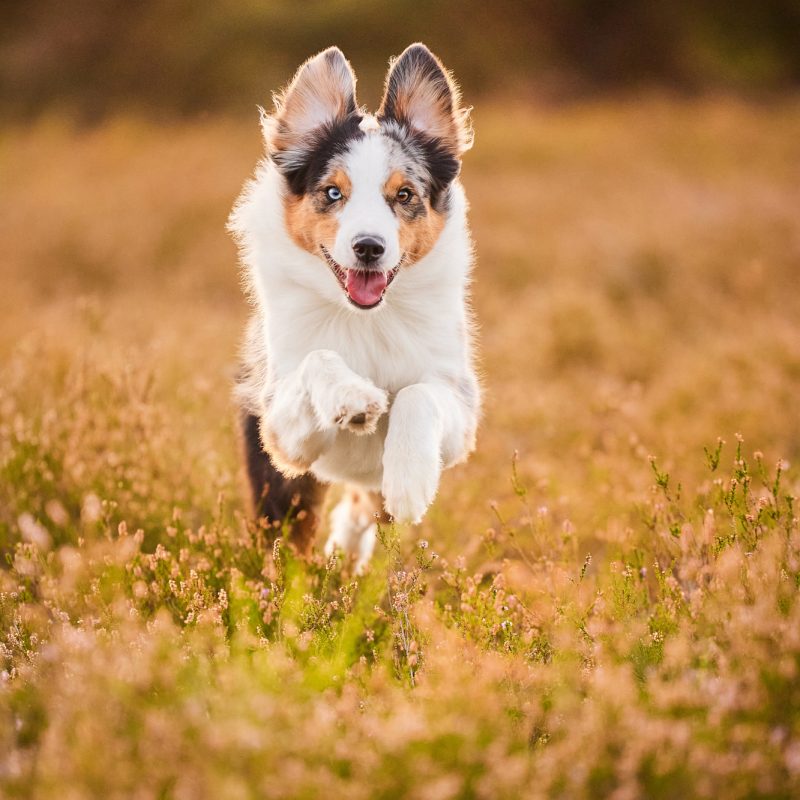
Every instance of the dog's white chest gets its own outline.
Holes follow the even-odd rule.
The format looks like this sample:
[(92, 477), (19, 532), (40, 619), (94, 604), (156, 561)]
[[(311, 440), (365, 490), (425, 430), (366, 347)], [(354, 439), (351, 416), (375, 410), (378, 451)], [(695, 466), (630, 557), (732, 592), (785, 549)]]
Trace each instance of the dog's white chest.
[(371, 491), (380, 491), (383, 475), (383, 468), (382, 464), (388, 417), (384, 416), (374, 434), (361, 436), (346, 430), (338, 433), (331, 447), (312, 464), (311, 470), (319, 480), (330, 483), (345, 483), (358, 486)]

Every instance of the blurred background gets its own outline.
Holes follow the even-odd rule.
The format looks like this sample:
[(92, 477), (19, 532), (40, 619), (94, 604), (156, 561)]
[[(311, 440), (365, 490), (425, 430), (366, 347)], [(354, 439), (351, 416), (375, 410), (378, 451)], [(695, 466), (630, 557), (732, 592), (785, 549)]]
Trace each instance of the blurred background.
[(425, 40), (459, 76), (468, 96), (563, 99), (609, 91), (662, 87), (683, 93), (729, 89), (756, 95), (794, 87), (800, 80), (800, 5), (794, 0), (700, 0), (665, 4), (656, 0), (501, 0), (494, 2), (431, 0), (416, 2), (392, 0), (219, 0), (210, 4), (183, 0), (33, 0), (3, 0), (0, 39), (0, 111), (4, 117), (33, 118), (52, 106), (91, 120), (119, 110), (171, 116), (217, 112), (248, 113), (254, 104), (267, 102), (270, 90), (283, 84), (296, 66), (310, 54), (334, 42), (347, 52), (363, 81), (362, 102), (376, 104), (387, 57), (416, 40)]
[[(361, 0), (0, 0), (0, 796), (5, 799), (327, 797), (369, 798), (696, 797), (800, 798), (800, 544), (795, 497), (800, 496), (800, 0)], [(225, 219), (263, 152), (257, 111), (309, 55), (337, 43), (354, 64), (362, 104), (377, 105), (388, 59), (416, 39), (428, 43), (462, 83), (477, 137), (462, 169), (477, 254), (473, 290), (486, 407), (473, 457), (444, 474), (436, 501), (420, 527), (400, 530), (401, 554), (357, 584), (320, 557), (306, 569), (275, 548), (249, 515), (232, 389), (248, 309)], [(421, 681), (409, 696), (406, 677), (422, 657)]]
[[(257, 111), (308, 56), (333, 43), (342, 47), (358, 74), (360, 102), (377, 106), (388, 59), (414, 40), (424, 40), (455, 73), (473, 110), (477, 144), (465, 157), (463, 173), (477, 248), (474, 300), (481, 329), (487, 412), (477, 453), (468, 465), (448, 473), (427, 524), (438, 545), (493, 520), (487, 502), (511, 495), (509, 459), (519, 449), (519, 472), (536, 487), (538, 500), (572, 520), (587, 537), (604, 538), (652, 481), (647, 456), (654, 453), (694, 475), (703, 473), (702, 447), (740, 432), (771, 457), (800, 458), (800, 425), (794, 408), (800, 376), (800, 214), (800, 6), (796, 0), (661, 2), (646, 0), (498, 0), (494, 2), (307, 0), (103, 0), (0, 0), (0, 275), (0, 413), (21, 407), (33, 431), (55, 418), (60, 451), (48, 454), (61, 503), (79, 510), (88, 493), (114, 502), (130, 525), (150, 523), (154, 539), (174, 503), (202, 518), (221, 492), (242, 503), (240, 463), (230, 391), (247, 305), (239, 285), (236, 249), (224, 228), (229, 209), (262, 153)], [(12, 528), (21, 512), (39, 518), (48, 492), (38, 477), (24, 493), (10, 481), (0, 514)]]

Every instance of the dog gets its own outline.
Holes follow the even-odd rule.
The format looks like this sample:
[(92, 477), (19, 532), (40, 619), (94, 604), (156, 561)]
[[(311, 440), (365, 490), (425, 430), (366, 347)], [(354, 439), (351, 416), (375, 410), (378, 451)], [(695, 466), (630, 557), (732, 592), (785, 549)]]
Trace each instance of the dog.
[(465, 460), (474, 448), (480, 409), (480, 388), (474, 365), (475, 329), (468, 295), (474, 254), (467, 219), (467, 202), (459, 177), (462, 155), (473, 144), (468, 112), (450, 74), (424, 44), (413, 44), (390, 63), (380, 110), (374, 115), (357, 106), (355, 73), (341, 51), (334, 46), (305, 61), (269, 115), (261, 111), (266, 155), (244, 187), (231, 213), (229, 228), (237, 242), (253, 311), (243, 350), (241, 374), (237, 386), (248, 475), (256, 514), (272, 521), (294, 520), (290, 538), (302, 552), (310, 549), (326, 485), (343, 484), (343, 496), (332, 512), (326, 553), (339, 549), (356, 557), (358, 570), (369, 562), (380, 519), (419, 523), (436, 495), (442, 470)]

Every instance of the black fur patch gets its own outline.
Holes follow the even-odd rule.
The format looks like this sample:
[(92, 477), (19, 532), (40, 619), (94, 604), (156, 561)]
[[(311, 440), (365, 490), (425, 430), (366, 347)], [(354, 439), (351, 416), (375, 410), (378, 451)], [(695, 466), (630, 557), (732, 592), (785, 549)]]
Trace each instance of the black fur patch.
[(392, 120), (393, 124), (383, 127), (383, 133), (398, 143), (412, 160), (418, 163), (421, 161), (425, 170), (427, 187), (432, 207), (438, 211), (444, 210), (443, 204), (447, 197), (447, 190), (460, 171), (461, 162), (454, 152), (439, 139), (427, 136), (396, 120)]
[(453, 95), (449, 81), (439, 62), (424, 45), (418, 44), (410, 47), (400, 56), (391, 69), (381, 110), (378, 118), (381, 123), (387, 122), (392, 123), (384, 127), (386, 134), (398, 141), (414, 159), (422, 158), (427, 170), (431, 203), (434, 208), (441, 211), (447, 200), (447, 189), (460, 171), (460, 161), (456, 152), (442, 140), (428, 135), (411, 127), (402, 110), (403, 104), (399, 98), (401, 88), (406, 92), (413, 92), (415, 87), (423, 86), (434, 91), (434, 102), (438, 103), (445, 114), (453, 114)]
[(313, 512), (319, 500), (320, 485), (312, 475), (308, 474), (294, 478), (287, 478), (273, 465), (268, 454), (263, 450), (260, 438), (258, 416), (243, 410), (241, 417), (241, 423), (246, 465), (251, 491), (253, 510), (256, 517), (266, 517), (269, 522), (282, 522), (289, 517), (296, 517), (299, 511)]
[(320, 180), (327, 171), (332, 159), (346, 152), (351, 143), (363, 138), (364, 134), (359, 127), (363, 117), (354, 110), (348, 116), (339, 122), (324, 126), (312, 134), (298, 148), (272, 153), (272, 160), (285, 177), (292, 193), (300, 197), (317, 188)]
[(432, 206), (438, 209), (440, 198), (453, 180), (458, 176), (460, 169), (460, 162), (456, 155), (439, 140), (415, 133), (413, 135), (424, 154), (427, 169), (430, 179), (430, 194)]

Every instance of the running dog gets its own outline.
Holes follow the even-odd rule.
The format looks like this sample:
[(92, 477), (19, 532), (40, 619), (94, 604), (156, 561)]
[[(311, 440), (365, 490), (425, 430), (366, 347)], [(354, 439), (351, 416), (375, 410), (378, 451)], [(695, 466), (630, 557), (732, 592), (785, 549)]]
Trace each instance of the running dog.
[(274, 521), (294, 517), (291, 537), (302, 551), (310, 546), (325, 485), (342, 484), (345, 492), (332, 513), (326, 552), (339, 548), (355, 556), (361, 569), (371, 556), (379, 518), (418, 523), (435, 497), (443, 469), (465, 460), (474, 447), (481, 397), (474, 367), (474, 331), (468, 293), (473, 256), (464, 190), (458, 178), (462, 155), (472, 144), (468, 115), (452, 77), (425, 45), (415, 43), (390, 63), (380, 110), (374, 116), (358, 106), (353, 69), (338, 48), (330, 48), (304, 62), (269, 116), (262, 111), (266, 156), (236, 202), (228, 225), (238, 244), (254, 312), (247, 333), (238, 387), (247, 465), (256, 513)]

